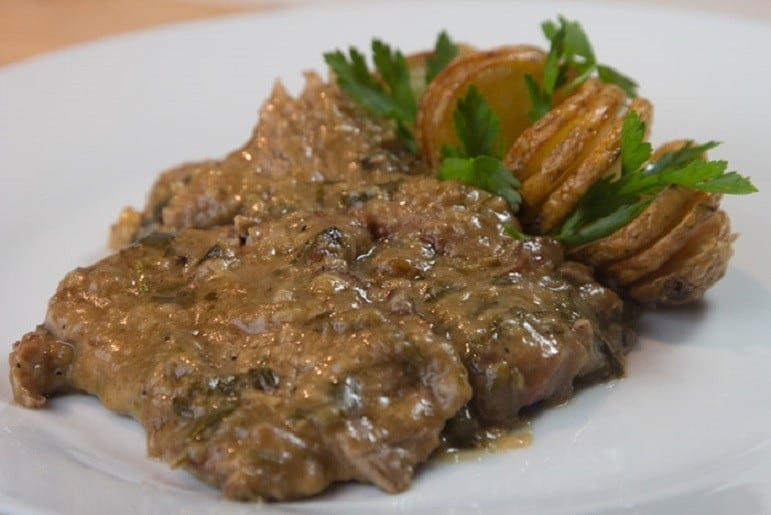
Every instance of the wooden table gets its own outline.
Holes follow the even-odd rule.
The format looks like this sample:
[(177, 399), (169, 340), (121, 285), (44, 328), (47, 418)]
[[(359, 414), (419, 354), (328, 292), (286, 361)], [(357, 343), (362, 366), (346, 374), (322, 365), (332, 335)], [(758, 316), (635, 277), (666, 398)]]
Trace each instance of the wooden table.
[[(0, 0), (0, 65), (6, 64), (67, 46), (108, 36), (175, 22), (197, 19), (240, 12), (257, 11), (280, 7), (291, 0)], [(656, 4), (667, 7), (677, 7), (703, 10), (725, 15), (745, 17), (757, 21), (771, 22), (771, 0), (640, 0), (615, 0), (619, 2)], [(304, 0), (307, 3), (315, 3), (323, 0)], [(303, 0), (292, 0), (295, 5)]]
[(105, 36), (143, 29), (169, 23), (247, 11), (263, 10), (272, 7), (268, 2), (255, 2), (188, 0), (0, 0), (0, 65), (16, 61), (70, 45), (100, 38)]

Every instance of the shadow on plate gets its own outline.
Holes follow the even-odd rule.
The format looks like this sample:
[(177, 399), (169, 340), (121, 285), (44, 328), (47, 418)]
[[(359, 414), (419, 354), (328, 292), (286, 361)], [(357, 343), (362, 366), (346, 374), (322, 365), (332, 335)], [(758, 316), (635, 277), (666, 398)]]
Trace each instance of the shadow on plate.
[(771, 308), (771, 291), (745, 272), (737, 269), (731, 269), (728, 274), (714, 289), (710, 290), (702, 301), (689, 305), (648, 309), (644, 310), (637, 324), (638, 334), (642, 340), (651, 339), (669, 345), (695, 345), (707, 347), (722, 346), (729, 342), (732, 347), (739, 348), (744, 345), (758, 345), (757, 339), (740, 337), (752, 333), (751, 329), (764, 324)]

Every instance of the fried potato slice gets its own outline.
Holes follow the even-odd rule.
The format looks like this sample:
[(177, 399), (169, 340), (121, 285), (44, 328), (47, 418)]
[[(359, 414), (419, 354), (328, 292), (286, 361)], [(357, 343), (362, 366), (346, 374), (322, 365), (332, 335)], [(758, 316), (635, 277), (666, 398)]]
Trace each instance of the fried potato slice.
[(694, 199), (685, 216), (668, 232), (648, 247), (629, 258), (615, 262), (606, 267), (606, 272), (611, 279), (620, 285), (625, 286), (657, 270), (683, 247), (717, 211), (721, 199), (721, 195), (696, 191), (694, 195)]
[(547, 234), (553, 232), (575, 207), (580, 199), (592, 185), (603, 176), (614, 172), (614, 165), (620, 156), (620, 136), (624, 118), (629, 109), (636, 110), (648, 127), (652, 117), (652, 104), (644, 98), (636, 98), (627, 107), (624, 92), (615, 85), (605, 84), (597, 79), (588, 79), (574, 95), (568, 97), (518, 138), (508, 151), (504, 161), (521, 183), (522, 205), (519, 215), (526, 229), (534, 234)]
[[(628, 109), (619, 109), (616, 116), (605, 123), (605, 130), (594, 139), (595, 143), (573, 169), (567, 173), (545, 201), (539, 211), (537, 228), (539, 233), (547, 234), (557, 229), (578, 203), (592, 185), (609, 172), (613, 172), (613, 166), (620, 158), (621, 132), (624, 118), (629, 110), (636, 111), (645, 123), (647, 132), (652, 116), (652, 105), (646, 98), (638, 97), (632, 100)], [(619, 102), (623, 101), (624, 93), (614, 86), (605, 86), (605, 90), (612, 88), (614, 95), (621, 95)]]
[(696, 301), (724, 275), (733, 252), (732, 244), (737, 235), (731, 233), (729, 216), (720, 209), (714, 216), (710, 217), (690, 239), (685, 246), (668, 261), (654, 272), (630, 286), (628, 291), (630, 296), (641, 302), (676, 305)]
[(546, 157), (552, 154), (555, 146), (559, 144), (572, 129), (572, 122), (582, 113), (586, 111), (597, 93), (601, 87), (601, 82), (592, 79), (585, 82), (577, 92), (559, 104), (520, 135), (516, 139), (507, 152), (504, 161), (506, 165), (519, 180), (524, 182), (538, 171)]
[(504, 47), (484, 52), (475, 52), (460, 56), (447, 66), (429, 85), (421, 99), (416, 122), (416, 139), (424, 159), (430, 166), (435, 167), (440, 163), (442, 145), (458, 145), (453, 116), (458, 100), (465, 96), (469, 87), (475, 85), (492, 109), (501, 119), (500, 131), (504, 150), (531, 124), (528, 114), (531, 108), (524, 77), (530, 74), (539, 84), (542, 79), (546, 54), (539, 48), (525, 45)]
[[(693, 203), (695, 191), (681, 186), (669, 186), (663, 190), (643, 212), (628, 224), (607, 237), (571, 250), (570, 254), (572, 258), (596, 267), (612, 261), (625, 259), (644, 249), (672, 229), (677, 222), (682, 219)], [(654, 151), (650, 161), (655, 161), (665, 153), (680, 149), (687, 140), (678, 140), (663, 144)]]
[(587, 264), (598, 266), (612, 261), (616, 261), (628, 258), (651, 244), (672, 229), (675, 224), (682, 219), (686, 211), (693, 204), (694, 191), (680, 186), (671, 186), (664, 189), (642, 213), (628, 224), (607, 237), (570, 251), (571, 257)]
[[(526, 232), (540, 235), (554, 233), (592, 186), (603, 177), (619, 172), (623, 121), (630, 110), (637, 112), (646, 127), (646, 137), (653, 118), (653, 105), (646, 99), (638, 96), (627, 103), (623, 90), (591, 77), (576, 91), (560, 100), (552, 110), (531, 126), (528, 115), (530, 105), (524, 80), (525, 73), (541, 80), (545, 55), (540, 49), (526, 46), (497, 48), (488, 52), (472, 52), (457, 58), (438, 75), (425, 91), (420, 104), (416, 126), (416, 135), (424, 160), (434, 167), (440, 163), (442, 145), (457, 145), (453, 116), (455, 107), (471, 85), (475, 85), (501, 119), (501, 133), (504, 144), (511, 142), (503, 162), (521, 182), (522, 204), (518, 216)], [(673, 185), (662, 190), (644, 211), (627, 225), (605, 238), (567, 251), (572, 258), (595, 267), (618, 291), (643, 302), (674, 304), (697, 300), (724, 272), (731, 254), (731, 236), (727, 216), (718, 208), (722, 196)], [(653, 154), (652, 161), (683, 146), (686, 141), (673, 141), (660, 146)], [(424, 77), (426, 53), (413, 57), (417, 77)]]
[[(544, 157), (540, 164), (535, 165), (536, 171), (525, 180), (521, 189), (524, 207), (521, 212), (521, 216), (531, 232), (535, 232), (539, 234), (548, 233), (550, 229), (543, 228), (541, 222), (544, 214), (541, 210), (542, 204), (549, 194), (588, 160), (597, 140), (603, 137), (612, 126), (625, 97), (624, 92), (616, 86), (603, 85), (591, 99), (585, 109), (576, 113), (576, 116), (565, 126), (566, 133), (553, 144), (551, 152)], [(599, 170), (601, 175), (608, 170), (608, 163)], [(574, 204), (567, 207), (570, 212), (573, 208)]]

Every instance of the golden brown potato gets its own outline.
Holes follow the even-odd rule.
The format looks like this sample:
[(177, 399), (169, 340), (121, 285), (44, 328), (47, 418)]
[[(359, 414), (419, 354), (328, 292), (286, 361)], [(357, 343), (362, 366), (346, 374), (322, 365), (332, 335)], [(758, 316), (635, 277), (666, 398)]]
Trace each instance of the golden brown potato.
[(553, 146), (563, 139), (565, 135), (569, 133), (571, 128), (571, 121), (585, 111), (601, 87), (601, 82), (594, 80), (588, 80), (577, 92), (559, 104), (519, 136), (507, 151), (504, 162), (521, 181), (526, 180), (539, 170), (539, 166), (545, 157), (552, 152)]
[[(732, 252), (729, 220), (725, 212), (717, 210), (722, 196), (671, 185), (663, 190), (640, 216), (608, 237), (571, 251), (571, 257), (595, 266), (606, 279), (618, 289), (636, 300), (647, 303), (680, 304), (696, 300), (723, 275)], [(680, 140), (663, 144), (652, 155), (651, 162), (665, 154), (680, 148), (687, 142)]]
[(547, 234), (555, 231), (572, 211), (591, 185), (605, 175), (615, 172), (614, 165), (620, 156), (620, 135), (624, 117), (629, 109), (636, 110), (648, 127), (652, 113), (652, 105), (646, 100), (638, 97), (626, 106), (624, 92), (616, 86), (601, 83), (598, 79), (589, 79), (576, 94), (569, 97), (521, 135), (507, 152), (505, 162), (521, 182), (522, 205), (519, 214), (523, 224), (530, 233)]
[(614, 281), (623, 286), (631, 283), (644, 276), (657, 270), (683, 247), (694, 234), (717, 212), (720, 201), (720, 195), (694, 191), (693, 202), (686, 212), (685, 216), (670, 230), (651, 245), (629, 258), (611, 264), (605, 267), (605, 271)]
[(641, 279), (629, 287), (629, 295), (641, 302), (665, 304), (683, 304), (697, 300), (724, 275), (729, 261), (733, 253), (732, 244), (736, 236), (730, 232), (730, 221), (724, 210), (719, 210), (713, 217), (709, 218), (691, 238), (683, 248), (653, 273)]
[(458, 100), (464, 97), (471, 85), (475, 85), (492, 109), (500, 117), (502, 141), (505, 149), (531, 124), (528, 114), (531, 108), (524, 77), (529, 74), (539, 83), (542, 79), (545, 54), (541, 49), (530, 46), (512, 46), (481, 52), (474, 52), (458, 57), (434, 79), (423, 94), (418, 111), (416, 126), (416, 139), (422, 154), (427, 163), (433, 167), (437, 167), (441, 159), (441, 149), (444, 144), (457, 145), (458, 141), (455, 131), (453, 116)]
[[(541, 81), (546, 57), (542, 49), (526, 46), (513, 46), (482, 52), (466, 52), (448, 65), (425, 90), (420, 103), (416, 124), (416, 139), (424, 159), (432, 168), (439, 165), (443, 145), (458, 145), (452, 116), (458, 102), (474, 84), (501, 120), (501, 138), (508, 148), (503, 162), (521, 182), (522, 203), (518, 216), (525, 232), (533, 234), (555, 234), (591, 187), (602, 178), (620, 172), (621, 136), (624, 119), (631, 109), (645, 122), (646, 136), (652, 120), (652, 104), (641, 96), (628, 101), (620, 88), (591, 77), (576, 91), (557, 99), (556, 107), (534, 124), (528, 119), (531, 105), (523, 77), (528, 74)], [(720, 195), (701, 192), (678, 186), (668, 186), (661, 191), (638, 217), (614, 233), (598, 241), (566, 250), (572, 258), (592, 266), (619, 292), (642, 302), (681, 303), (698, 299), (723, 273), (731, 253), (731, 237), (727, 215), (719, 210)], [(417, 91), (425, 81), (425, 54), (417, 54), (409, 58), (414, 87)], [(658, 148), (651, 157), (652, 161), (683, 146), (686, 141), (673, 141)]]
[[(670, 186), (662, 191), (642, 213), (628, 224), (607, 237), (570, 250), (571, 257), (587, 264), (595, 266), (628, 258), (646, 248), (663, 235), (671, 230), (676, 223), (683, 218), (693, 203), (695, 191), (684, 187)], [(665, 153), (677, 150), (688, 142), (685, 140), (677, 140), (660, 145), (652, 154), (650, 161), (655, 161)]]
[[(524, 209), (520, 213), (527, 225), (532, 226), (531, 231), (539, 233), (548, 233), (552, 229), (542, 226), (543, 213), (541, 209), (544, 201), (566, 178), (574, 176), (576, 171), (589, 157), (598, 139), (607, 133), (609, 126), (612, 125), (624, 97), (623, 91), (614, 86), (602, 86), (591, 100), (585, 109), (581, 111), (563, 128), (564, 136), (560, 134), (552, 147), (552, 151), (544, 156), (541, 162), (535, 165), (536, 171), (523, 181), (521, 191)], [(600, 175), (606, 173), (609, 163), (600, 170)], [(573, 204), (568, 209), (573, 210)]]
[[(618, 162), (620, 154), (620, 139), (624, 116), (631, 110), (637, 112), (648, 128), (652, 113), (652, 106), (648, 100), (638, 97), (633, 100), (627, 109), (619, 109), (617, 113), (604, 124), (603, 131), (594, 140), (593, 146), (588, 149), (584, 158), (578, 161), (571, 173), (566, 174), (541, 207), (538, 222), (539, 232), (547, 234), (557, 230), (564, 220), (568, 217), (580, 200), (593, 184), (608, 173), (615, 173), (614, 164)], [(615, 94), (622, 94), (619, 89)]]
[[(720, 196), (677, 186), (669, 186), (663, 190), (637, 218), (611, 235), (598, 241), (567, 250), (572, 258), (592, 266), (619, 292), (643, 302), (680, 303), (695, 300), (722, 275), (730, 255), (731, 239), (725, 228), (718, 230), (718, 222), (714, 220), (719, 208)], [(519, 218), (528, 233), (547, 234), (556, 232), (591, 186), (603, 177), (620, 171), (621, 132), (624, 118), (630, 109), (636, 111), (649, 128), (652, 116), (652, 104), (640, 96), (627, 103), (618, 88), (590, 78), (577, 93), (565, 100), (533, 126), (524, 131), (510, 148), (504, 161), (522, 182), (521, 192), (523, 199)], [(651, 157), (652, 161), (683, 146), (686, 141), (673, 141), (658, 148)], [(697, 236), (711, 239), (697, 245), (694, 240)], [(721, 213), (719, 222), (727, 227), (727, 221)], [(684, 266), (694, 266), (694, 271), (685, 270)]]
[(607, 237), (575, 249), (570, 252), (571, 257), (585, 263), (595, 266), (600, 266), (609, 262), (629, 258), (651, 244), (666, 233), (671, 230), (675, 223), (683, 218), (686, 211), (692, 206), (694, 191), (687, 188), (676, 186), (670, 186), (660, 193), (648, 207), (636, 218), (628, 224)]

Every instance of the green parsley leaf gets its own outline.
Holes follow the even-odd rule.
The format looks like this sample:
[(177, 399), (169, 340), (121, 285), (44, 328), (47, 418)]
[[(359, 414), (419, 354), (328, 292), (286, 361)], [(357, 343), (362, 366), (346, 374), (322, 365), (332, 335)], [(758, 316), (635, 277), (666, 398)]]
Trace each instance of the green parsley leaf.
[[(728, 194), (749, 194), (757, 191), (749, 179), (740, 175), (736, 172), (725, 172), (728, 164), (724, 161), (707, 161), (699, 157), (685, 163), (679, 162), (667, 168), (662, 168), (655, 163), (645, 168), (638, 174), (633, 174), (629, 177), (623, 177), (618, 192), (623, 195), (636, 193), (641, 194), (652, 192), (657, 192), (665, 186), (672, 184), (682, 186), (701, 191)], [(675, 155), (678, 151), (670, 153)], [(668, 157), (666, 153), (662, 158)]]
[(543, 81), (543, 90), (550, 97), (556, 88), (561, 73), (560, 58), (560, 54), (562, 50), (562, 34), (560, 31), (553, 41), (545, 63)]
[[(573, 212), (564, 222), (559, 234), (556, 238), (570, 244), (576, 244), (575, 240), (582, 228), (607, 217), (627, 205), (637, 204), (639, 198), (635, 195), (621, 196), (617, 191), (617, 177), (605, 177), (594, 184), (581, 199)], [(604, 221), (605, 225), (614, 220), (613, 219)]]
[(439, 170), (438, 179), (443, 180), (457, 180), (502, 197), (507, 201), (512, 211), (517, 211), (521, 202), (521, 197), (518, 190), (522, 185), (506, 166), (498, 159), (488, 156), (479, 156), (471, 158), (448, 157), (443, 160)]
[(509, 224), (504, 224), (503, 226), (504, 232), (511, 237), (518, 240), (523, 241), (531, 240), (533, 237), (516, 229), (513, 225)]
[(551, 42), (557, 35), (559, 31), (559, 27), (551, 20), (545, 20), (541, 25), (542, 31), (546, 38)]
[(458, 55), (459, 51), (457, 46), (449, 37), (446, 31), (442, 31), (439, 35), (435, 44), (433, 54), (426, 58), (426, 72), (425, 83), (428, 84)]
[(350, 60), (340, 51), (325, 54), (325, 60), (336, 74), (338, 83), (345, 92), (355, 101), (371, 113), (383, 117), (395, 116), (399, 109), (374, 78), (368, 69), (363, 55), (352, 47), (349, 52)]
[(445, 145), (442, 150), (443, 157), (452, 157), (471, 158), (479, 156), (498, 156), (498, 141), (500, 129), (500, 120), (491, 109), (477, 88), (472, 85), (467, 91), (466, 95), (458, 101), (453, 115), (454, 127), (460, 143), (459, 147), (452, 147)]
[(696, 189), (717, 193), (726, 194), (750, 194), (758, 191), (751, 181), (748, 177), (741, 176), (738, 172), (732, 171), (733, 172), (724, 173), (707, 181), (700, 183)]
[(527, 74), (524, 79), (532, 107), (528, 114), (531, 121), (534, 122), (546, 115), (552, 108), (551, 96), (545, 93), (546, 92), (542, 89), (531, 75)]
[(499, 142), (500, 120), (491, 109), (477, 88), (471, 85), (465, 96), (458, 101), (453, 116), (456, 134), (460, 142), (459, 146), (444, 145), (442, 149), (442, 161), (438, 174), (439, 180), (458, 180), (502, 197), (507, 201), (512, 211), (517, 212), (521, 203), (521, 197), (518, 190), (522, 185), (499, 158)]
[(619, 86), (626, 94), (629, 98), (636, 96), (638, 84), (634, 80), (611, 67), (603, 65), (598, 65), (597, 68), (598, 76), (603, 82)]
[(649, 159), (652, 153), (652, 148), (650, 143), (644, 141), (646, 126), (636, 111), (629, 111), (623, 121), (621, 133), (621, 149), (622, 173), (626, 173), (637, 170), (641, 165)]
[[(566, 60), (575, 62), (576, 57), (580, 58), (579, 63), (595, 63), (595, 56), (587, 35), (581, 26), (577, 21), (571, 21), (559, 15), (560, 30), (564, 32), (563, 41), (563, 50)], [(559, 34), (559, 30), (555, 35), (555, 39)]]
[(410, 87), (409, 70), (406, 60), (400, 51), (391, 49), (388, 45), (378, 40), (373, 40), (372, 44), (373, 60), (380, 77), (376, 78), (367, 66), (365, 58), (356, 48), (350, 48), (347, 56), (341, 51), (328, 52), (324, 54), (325, 61), (336, 74), (338, 84), (353, 100), (373, 115), (394, 120), (397, 124), (397, 131), (412, 151), (417, 152), (417, 147), (412, 132), (417, 112), (417, 104)]
[(661, 156), (654, 162), (646, 166), (646, 172), (649, 174), (658, 174), (664, 169), (682, 166), (701, 157), (706, 152), (718, 146), (718, 142), (711, 141), (701, 145), (694, 145), (693, 142), (688, 142), (679, 149), (675, 151), (667, 153)]
[(417, 111), (417, 103), (412, 92), (410, 85), (409, 68), (405, 58), (401, 52), (397, 50), (392, 51), (388, 45), (379, 40), (373, 40), (372, 45), (374, 64), (382, 79), (386, 83), (389, 95), (402, 111), (398, 120), (407, 123), (414, 123)]
[(650, 164), (642, 166), (650, 155), (650, 146), (643, 143), (644, 125), (635, 112), (631, 111), (625, 117), (622, 129), (621, 147), (622, 171), (621, 175), (605, 177), (592, 185), (563, 224), (555, 238), (569, 245), (582, 245), (606, 237), (626, 225), (640, 214), (664, 188), (670, 185), (678, 185), (706, 192), (733, 194), (746, 194), (758, 191), (749, 179), (734, 172), (725, 172), (728, 164), (724, 161), (707, 161), (701, 157), (708, 150), (718, 145), (715, 141), (695, 146), (692, 141), (675, 151), (666, 153)]
[[(648, 200), (635, 202), (630, 204), (624, 204), (611, 211), (610, 210), (603, 216), (588, 221), (584, 224), (577, 224), (573, 220), (574, 226), (567, 229), (565, 228), (554, 238), (568, 245), (582, 245), (605, 237), (613, 233), (626, 225), (632, 220), (641, 214), (653, 199)], [(576, 212), (580, 212), (578, 207)], [(572, 221), (568, 218), (568, 222)]]
[(557, 88), (565, 84), (569, 74), (578, 74), (568, 85), (568, 89), (572, 89), (578, 86), (595, 71), (597, 65), (594, 53), (587, 36), (578, 22), (568, 20), (561, 16), (558, 17), (559, 27), (553, 23), (543, 32), (551, 44), (544, 71), (544, 90), (549, 96), (553, 95)]
[(630, 78), (613, 68), (598, 63), (588, 37), (580, 24), (560, 16), (556, 22), (546, 20), (541, 26), (544, 35), (551, 44), (544, 68), (543, 86), (539, 87), (532, 76), (525, 77), (528, 92), (533, 108), (530, 114), (531, 120), (536, 121), (553, 107), (553, 97), (557, 89), (562, 88), (566, 93), (578, 87), (590, 77), (596, 75), (604, 82), (615, 84), (622, 88), (628, 96), (632, 97), (636, 95), (637, 84)]

